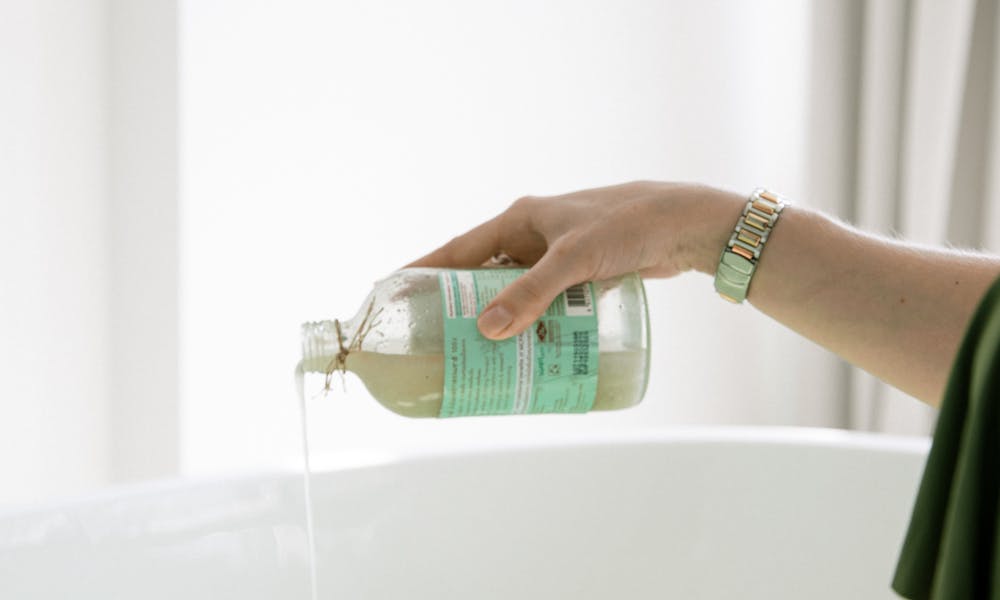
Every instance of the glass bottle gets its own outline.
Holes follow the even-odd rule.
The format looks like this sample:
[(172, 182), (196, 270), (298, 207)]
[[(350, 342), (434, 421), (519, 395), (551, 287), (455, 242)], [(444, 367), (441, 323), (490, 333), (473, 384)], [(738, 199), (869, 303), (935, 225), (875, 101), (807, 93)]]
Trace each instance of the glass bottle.
[[(450, 277), (472, 277), (504, 271), (513, 279), (524, 270), (480, 269), (457, 271), (429, 268), (402, 269), (376, 283), (356, 316), (348, 321), (321, 321), (304, 323), (302, 327), (302, 358), (298, 374), (325, 374), (328, 388), (335, 371), (350, 371), (359, 377), (373, 397), (389, 411), (408, 417), (457, 416), (461, 413), (442, 414), (446, 371), (452, 363), (446, 350), (447, 297), (441, 293)], [(612, 410), (630, 407), (640, 403), (647, 387), (649, 368), (649, 326), (645, 291), (640, 277), (634, 273), (592, 283), (593, 305), (596, 310), (596, 390), (591, 390), (592, 404), (565, 408), (549, 406), (540, 410), (502, 410), (479, 407), (474, 414), (509, 414), (513, 412), (583, 412), (587, 410)], [(544, 316), (523, 335), (541, 340), (552, 333), (541, 326)], [(476, 334), (480, 345), (517, 344), (514, 339), (492, 342)], [(566, 294), (562, 294), (550, 308), (551, 312)], [(559, 329), (550, 322), (549, 329)], [(469, 323), (476, 322), (472, 314)]]

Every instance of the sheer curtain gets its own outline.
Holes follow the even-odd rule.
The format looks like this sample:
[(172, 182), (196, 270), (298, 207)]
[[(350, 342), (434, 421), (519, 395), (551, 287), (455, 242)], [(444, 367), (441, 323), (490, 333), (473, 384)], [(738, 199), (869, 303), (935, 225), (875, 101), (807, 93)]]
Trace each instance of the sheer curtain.
[[(840, 133), (813, 137), (812, 170), (817, 185), (835, 181), (819, 193), (840, 196), (838, 213), (863, 228), (922, 243), (1000, 251), (998, 232), (997, 145), (997, 44), (997, 13), (995, 0), (917, 1), (890, 0), (874, 2), (820, 2), (814, 11), (814, 66), (838, 70), (842, 88), (829, 89), (830, 72), (814, 69), (813, 108), (818, 117)], [(925, 434), (931, 430), (935, 412), (860, 370), (850, 370), (850, 427), (898, 433)]]

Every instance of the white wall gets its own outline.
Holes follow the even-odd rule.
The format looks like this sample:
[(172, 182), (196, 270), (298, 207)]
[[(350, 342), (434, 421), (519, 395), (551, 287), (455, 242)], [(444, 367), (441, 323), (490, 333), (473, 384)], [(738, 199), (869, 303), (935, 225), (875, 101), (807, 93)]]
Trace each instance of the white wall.
[[(746, 191), (764, 183), (806, 201), (810, 4), (790, 0), (748, 3), (663, 1), (363, 2), (197, 0), (182, 3), (181, 284), (182, 466), (188, 473), (280, 463), (295, 455), (298, 441), (291, 371), (297, 359), (299, 321), (352, 315), (375, 279), (498, 211), (521, 194), (546, 194), (639, 178), (699, 180)], [(650, 283), (655, 368), (647, 399), (641, 407), (621, 414), (422, 422), (406, 421), (378, 408), (355, 379), (348, 382), (349, 394), (313, 402), (313, 437), (320, 450), (372, 448), (451, 437), (514, 436), (527, 429), (638, 427), (690, 422), (830, 424), (843, 416), (834, 399), (843, 396), (843, 378), (833, 358), (746, 309), (737, 309), (715, 298), (708, 278), (688, 276), (676, 281)], [(736, 344), (755, 345), (759, 353), (738, 378), (719, 377), (721, 360), (736, 359)]]
[(109, 260), (107, 128), (107, 7), (102, 0), (0, 2), (0, 73), (4, 78), (0, 106), (0, 314), (0, 505), (79, 491), (103, 484), (109, 477)]
[(110, 20), (110, 122), (112, 279), (111, 284), (112, 340), (112, 474), (115, 482), (176, 474), (179, 462), (178, 353), (178, 105), (177, 4), (175, 0), (112, 0)]
[(0, 319), (0, 506), (83, 492), (115, 482), (176, 474), (178, 466), (177, 283), (176, 4), (169, 0), (64, 1), (0, 2), (0, 73), (5, 78), (0, 108)]

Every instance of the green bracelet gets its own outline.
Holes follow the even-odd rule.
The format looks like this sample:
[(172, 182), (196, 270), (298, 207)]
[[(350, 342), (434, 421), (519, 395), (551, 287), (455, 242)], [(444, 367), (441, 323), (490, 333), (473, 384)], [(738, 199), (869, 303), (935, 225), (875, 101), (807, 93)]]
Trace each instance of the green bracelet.
[(747, 296), (749, 287), (763, 248), (781, 212), (786, 204), (779, 196), (763, 189), (757, 189), (751, 195), (721, 256), (715, 277), (715, 289), (725, 299), (734, 303), (742, 303)]

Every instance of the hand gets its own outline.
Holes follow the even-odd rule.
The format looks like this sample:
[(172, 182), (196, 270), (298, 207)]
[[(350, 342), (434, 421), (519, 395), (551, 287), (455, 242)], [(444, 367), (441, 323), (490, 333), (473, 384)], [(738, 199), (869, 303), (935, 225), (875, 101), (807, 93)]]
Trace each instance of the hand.
[(585, 281), (603, 279), (635, 271), (646, 277), (669, 277), (693, 268), (711, 273), (744, 201), (741, 197), (703, 186), (650, 182), (636, 182), (550, 197), (523, 197), (512, 204), (507, 210), (407, 266), (422, 267), (473, 268), (502, 252), (521, 264), (534, 266), (504, 290), (485, 308), (477, 323), (483, 335), (492, 339), (503, 339), (520, 333), (544, 313), (556, 296), (570, 286)]

